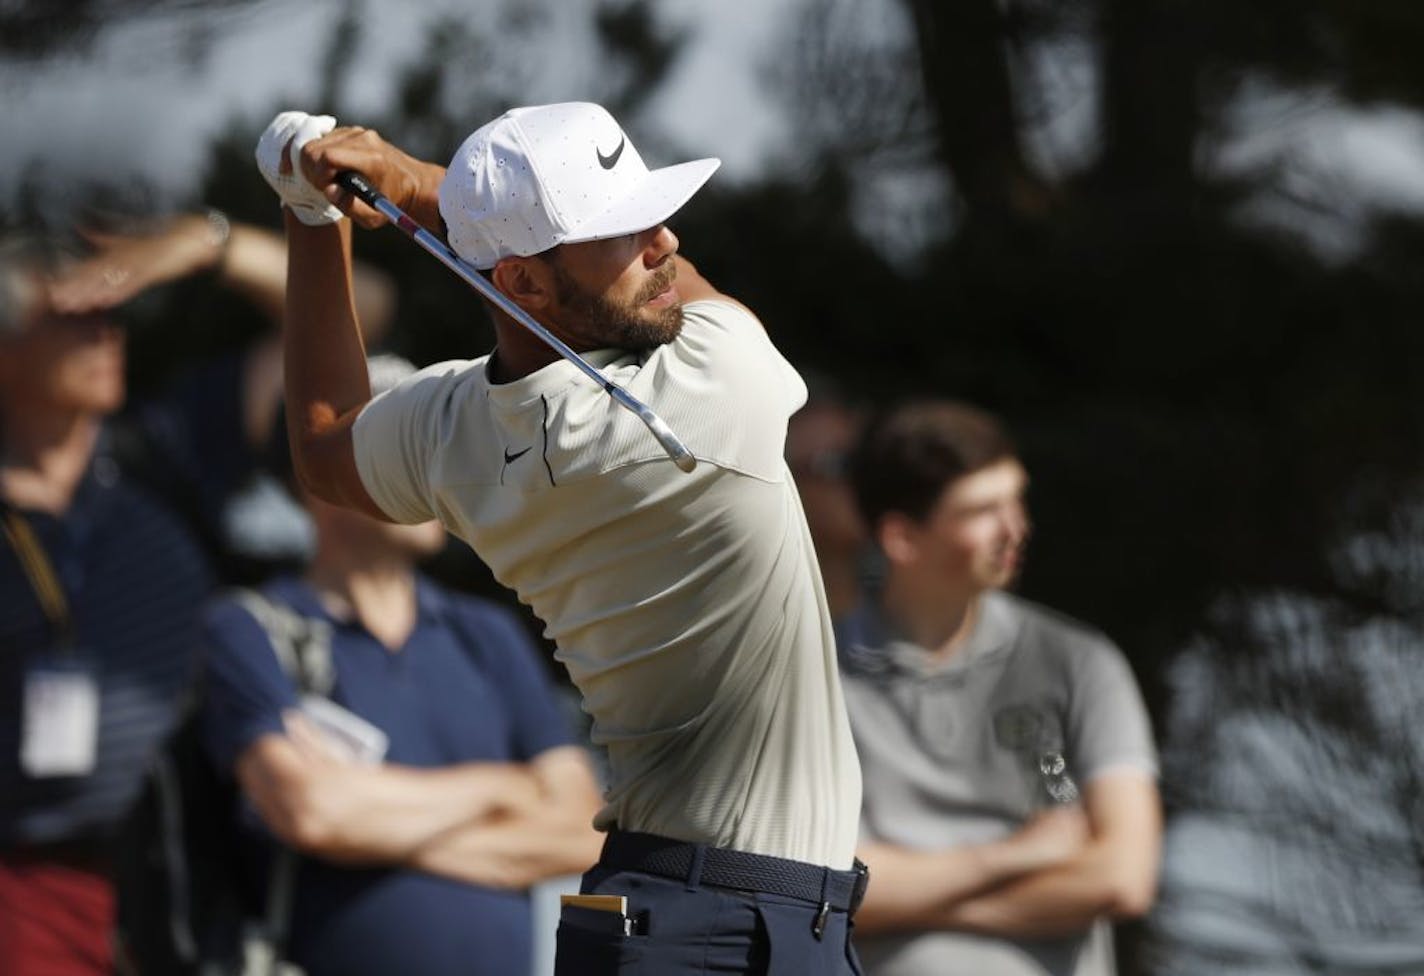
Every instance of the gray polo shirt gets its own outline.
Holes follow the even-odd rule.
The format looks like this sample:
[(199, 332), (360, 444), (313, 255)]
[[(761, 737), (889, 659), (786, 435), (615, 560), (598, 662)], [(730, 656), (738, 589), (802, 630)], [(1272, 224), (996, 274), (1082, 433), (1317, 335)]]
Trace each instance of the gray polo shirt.
[[(1132, 768), (1156, 775), (1156, 756), (1147, 712), (1124, 656), (1105, 636), (1055, 612), (1006, 593), (994, 592), (982, 598), (979, 619), (966, 645), (948, 661), (933, 662), (921, 647), (896, 637), (872, 606), (863, 606), (837, 627), (846, 700), (863, 769), (864, 795), (861, 830), (864, 838), (927, 849), (993, 840), (1011, 833), (1044, 806), (1077, 800), (1079, 785), (1111, 769)], [(871, 976), (1043, 976), (1108, 976), (1114, 972), (1110, 927), (1102, 922), (1080, 937), (1020, 941), (942, 932), (857, 939), (862, 958)]]

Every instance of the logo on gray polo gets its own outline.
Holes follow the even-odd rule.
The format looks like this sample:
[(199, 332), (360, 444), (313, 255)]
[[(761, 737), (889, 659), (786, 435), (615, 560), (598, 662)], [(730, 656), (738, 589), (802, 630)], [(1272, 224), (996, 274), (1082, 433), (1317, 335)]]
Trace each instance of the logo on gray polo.
[(1000, 746), (1014, 754), (1028, 776), (1037, 782), (1047, 800), (1054, 804), (1072, 803), (1078, 799), (1079, 791), (1064, 756), (1064, 742), (1061, 724), (1050, 710), (1027, 704), (1017, 704), (1003, 707), (995, 712), (993, 719), (995, 738)]
[(623, 151), (627, 137), (620, 135), (620, 140), (616, 148), (610, 154), (606, 156), (595, 146), (596, 153), (600, 166), (606, 170), (611, 170), (617, 163)]

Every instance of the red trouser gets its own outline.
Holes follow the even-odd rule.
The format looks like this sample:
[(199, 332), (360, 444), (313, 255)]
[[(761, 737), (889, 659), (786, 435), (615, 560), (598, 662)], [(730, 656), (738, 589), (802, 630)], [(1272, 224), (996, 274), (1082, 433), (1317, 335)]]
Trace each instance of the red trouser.
[(115, 900), (112, 882), (103, 874), (94, 871), (0, 854), (0, 972), (8, 976), (108, 976), (114, 968), (112, 941), (115, 919)]

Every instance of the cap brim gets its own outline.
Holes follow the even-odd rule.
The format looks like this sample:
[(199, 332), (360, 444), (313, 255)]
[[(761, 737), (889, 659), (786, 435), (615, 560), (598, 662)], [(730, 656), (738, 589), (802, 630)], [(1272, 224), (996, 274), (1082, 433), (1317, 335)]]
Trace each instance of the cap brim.
[(720, 166), (720, 158), (705, 158), (650, 171), (630, 194), (607, 210), (574, 228), (561, 239), (566, 244), (610, 238), (638, 232), (663, 223), (685, 204)]

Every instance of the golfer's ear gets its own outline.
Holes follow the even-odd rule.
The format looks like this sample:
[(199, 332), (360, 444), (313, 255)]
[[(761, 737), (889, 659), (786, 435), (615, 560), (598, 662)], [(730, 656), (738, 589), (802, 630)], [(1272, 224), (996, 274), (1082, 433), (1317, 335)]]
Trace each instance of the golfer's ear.
[(539, 311), (551, 304), (554, 299), (554, 281), (549, 269), (542, 262), (520, 257), (508, 257), (500, 260), (491, 271), (491, 280), (500, 291), (528, 311)]

